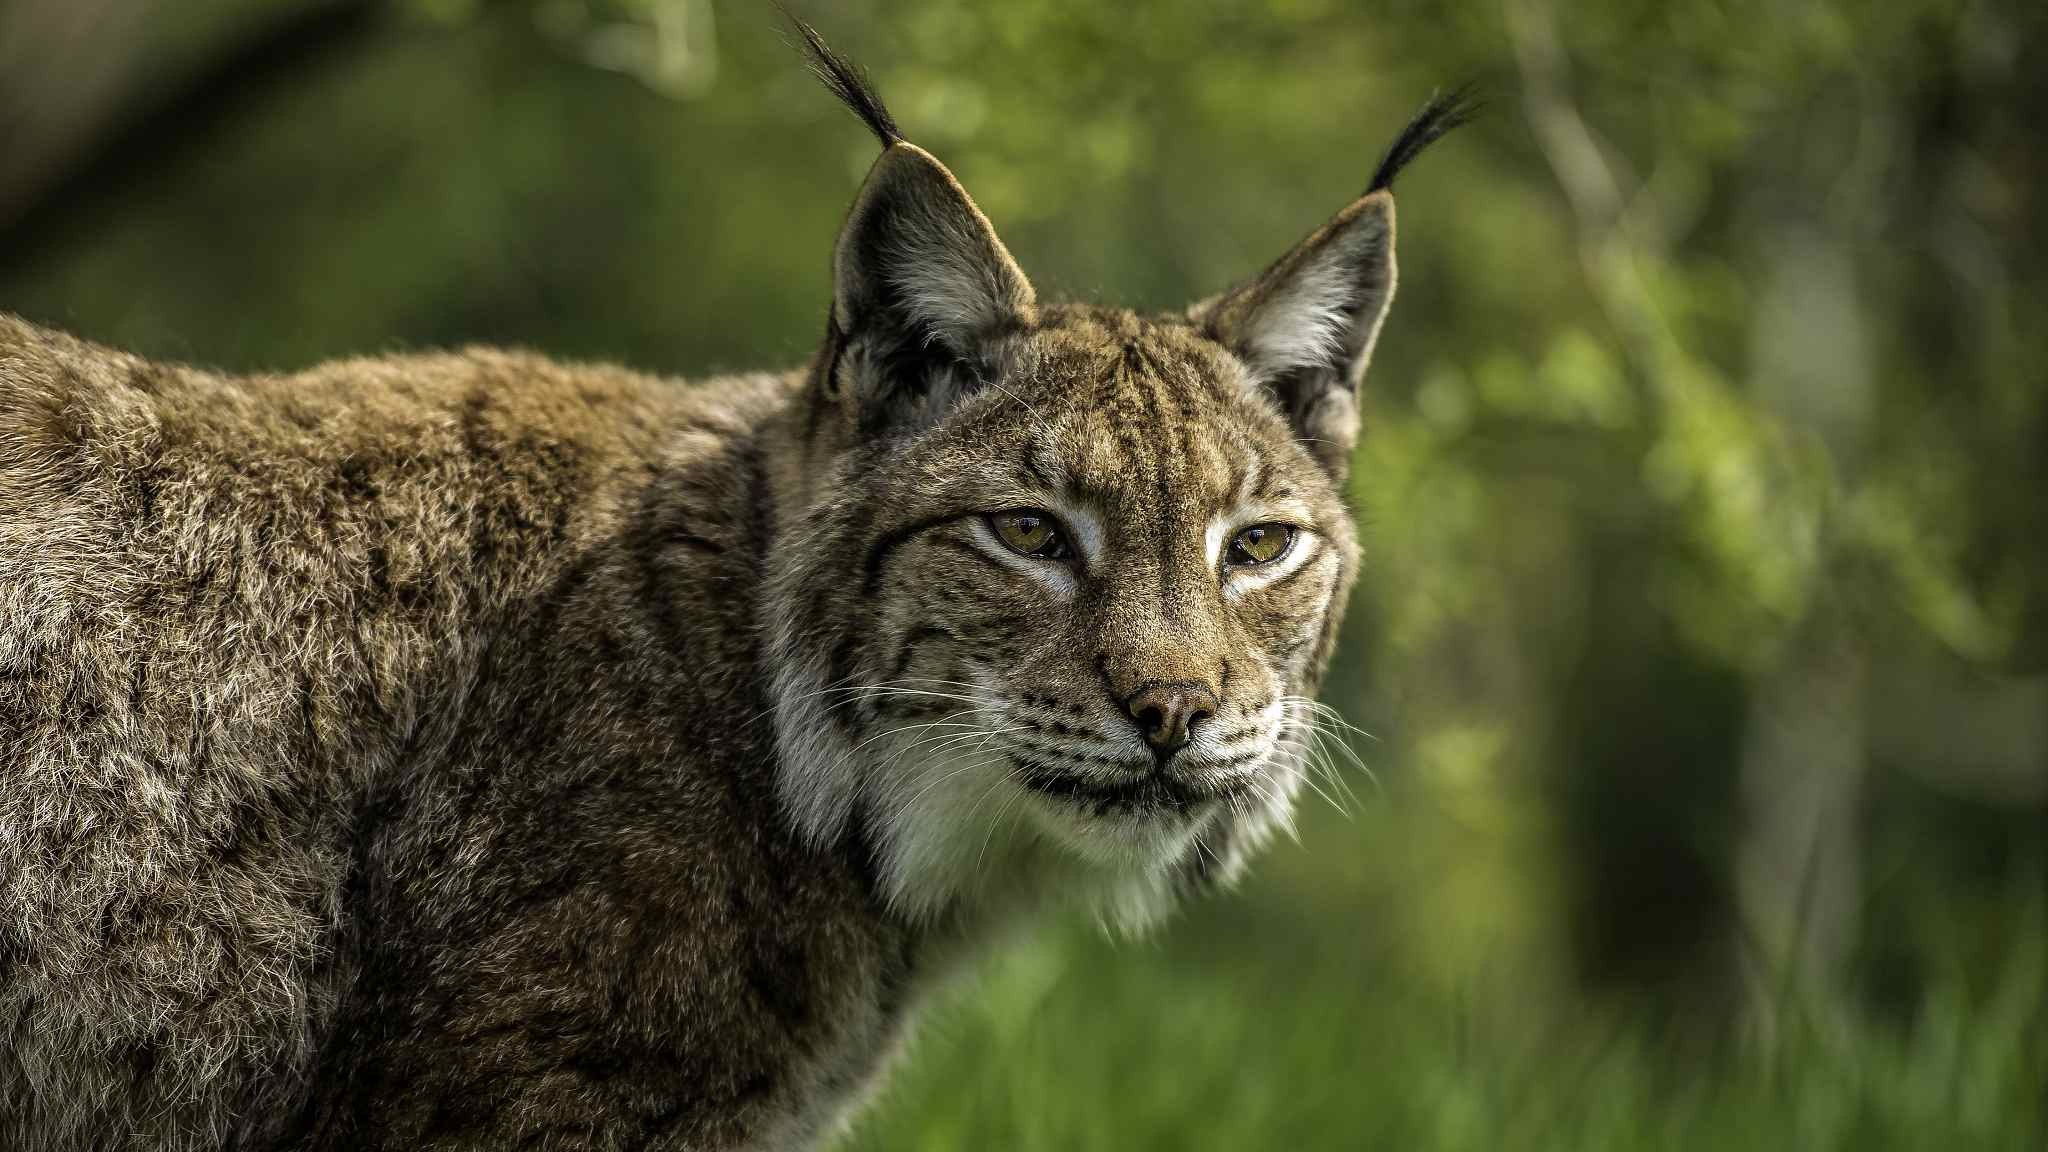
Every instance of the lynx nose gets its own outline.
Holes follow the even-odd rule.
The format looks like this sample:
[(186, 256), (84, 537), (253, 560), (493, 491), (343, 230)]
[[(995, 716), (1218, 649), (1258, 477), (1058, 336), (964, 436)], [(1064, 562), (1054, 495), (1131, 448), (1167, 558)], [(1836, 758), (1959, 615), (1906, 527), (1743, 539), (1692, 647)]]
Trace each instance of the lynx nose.
[(1193, 725), (1199, 720), (1215, 714), (1217, 703), (1213, 693), (1203, 684), (1191, 682), (1166, 682), (1147, 685), (1124, 700), (1125, 710), (1144, 733), (1148, 742), (1159, 755), (1171, 754), (1188, 742)]

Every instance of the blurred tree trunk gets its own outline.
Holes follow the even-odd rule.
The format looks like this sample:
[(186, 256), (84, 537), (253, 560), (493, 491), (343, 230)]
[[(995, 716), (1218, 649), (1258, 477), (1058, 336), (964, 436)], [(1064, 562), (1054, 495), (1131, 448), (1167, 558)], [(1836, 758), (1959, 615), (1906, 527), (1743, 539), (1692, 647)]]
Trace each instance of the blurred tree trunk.
[(9, 234), (42, 203), (122, 161), (119, 151), (163, 147), (204, 120), (222, 97), (243, 95), (253, 79), (291, 68), (308, 51), (338, 40), (364, 25), (374, 5), (364, 0), (8, 0), (0, 5), (0, 210), (0, 235)]
[(1753, 1001), (1767, 1025), (1784, 1006), (1780, 998), (1835, 988), (1856, 940), (1863, 882), (1860, 843), (1861, 797), (1866, 758), (1864, 735), (1867, 659), (1862, 645), (1835, 608), (1823, 608), (1809, 621), (1777, 667), (1750, 687), (1742, 765), (1743, 822), (1738, 868), (1741, 909), (1751, 947), (1746, 959)]
[(142, 72), (155, 61), (142, 34), (160, 0), (13, 0), (0, 7), (0, 158), (0, 225), (2, 229), (120, 116)]
[[(1865, 765), (1867, 656), (1855, 614), (1840, 591), (1854, 581), (1842, 568), (1840, 509), (1831, 509), (1817, 536), (1822, 554), (1807, 616), (1792, 632), (1784, 649), (1750, 687), (1742, 762), (1743, 832), (1737, 867), (1755, 1005), (1768, 1022), (1786, 991), (1834, 988), (1856, 939), (1861, 894), (1860, 797)], [(1865, 314), (1855, 276), (1855, 252), (1869, 240), (1862, 215), (1848, 211), (1830, 220), (1752, 221), (1771, 257), (1771, 270), (1758, 295), (1750, 355), (1751, 392), (1759, 408), (1796, 439), (1825, 449), (1839, 491), (1856, 487), (1876, 398)], [(1814, 164), (1795, 158), (1787, 175), (1765, 168), (1765, 182), (1791, 185), (1752, 191), (1770, 214), (1770, 205), (1868, 204), (1875, 190), (1844, 184), (1868, 177), (1864, 166), (1848, 164), (1849, 175), (1810, 176)], [(1872, 113), (1851, 101), (1845, 116), (1857, 121)], [(1831, 119), (1824, 100), (1819, 125)]]

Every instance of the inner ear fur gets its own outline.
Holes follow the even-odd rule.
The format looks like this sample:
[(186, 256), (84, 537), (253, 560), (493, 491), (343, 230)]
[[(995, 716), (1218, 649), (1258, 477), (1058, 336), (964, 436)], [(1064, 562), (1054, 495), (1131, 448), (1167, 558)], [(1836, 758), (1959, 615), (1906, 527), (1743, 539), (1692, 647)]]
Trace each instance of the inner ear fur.
[(933, 357), (975, 364), (993, 338), (1035, 321), (1035, 292), (989, 222), (951, 172), (927, 152), (905, 141), (886, 147), (869, 174), (843, 228), (835, 252), (834, 328), (849, 343), (868, 345), (877, 359), (906, 369)]
[(1195, 311), (1206, 332), (1238, 355), (1260, 387), (1268, 391), (1278, 402), (1308, 449), (1341, 477), (1357, 435), (1357, 394), (1396, 287), (1395, 216), (1392, 193), (1382, 188), (1359, 198), (1258, 276)]

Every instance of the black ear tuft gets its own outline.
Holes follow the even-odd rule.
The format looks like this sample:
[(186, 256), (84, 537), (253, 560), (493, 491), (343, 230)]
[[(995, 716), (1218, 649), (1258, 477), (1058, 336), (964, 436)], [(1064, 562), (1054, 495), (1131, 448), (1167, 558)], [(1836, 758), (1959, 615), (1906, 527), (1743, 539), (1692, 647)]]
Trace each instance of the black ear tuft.
[(803, 41), (802, 49), (813, 74), (868, 126), (885, 149), (904, 140), (903, 135), (879, 96), (865, 70), (829, 47), (814, 28), (783, 6), (782, 11)]
[(1454, 129), (1474, 119), (1484, 106), (1476, 83), (1467, 83), (1447, 93), (1436, 92), (1410, 121), (1385, 153), (1367, 189), (1368, 193), (1390, 188), (1398, 173), (1431, 144)]

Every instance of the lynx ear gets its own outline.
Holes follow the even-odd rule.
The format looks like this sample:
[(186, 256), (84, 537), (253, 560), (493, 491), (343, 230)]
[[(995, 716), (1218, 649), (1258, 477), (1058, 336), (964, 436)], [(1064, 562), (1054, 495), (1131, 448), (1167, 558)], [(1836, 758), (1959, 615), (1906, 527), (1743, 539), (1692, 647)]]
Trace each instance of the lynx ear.
[(1282, 407), (1307, 447), (1335, 474), (1342, 476), (1357, 434), (1356, 393), (1395, 290), (1395, 215), (1391, 193), (1383, 188), (1360, 198), (1257, 278), (1196, 311), (1209, 335), (1233, 350)]
[(1397, 174), (1431, 144), (1475, 116), (1482, 106), (1472, 85), (1433, 95), (1406, 125), (1379, 162), (1366, 193), (1255, 280), (1190, 311), (1210, 335), (1234, 350), (1260, 384), (1279, 401), (1301, 439), (1335, 477), (1343, 478), (1358, 429), (1357, 393), (1395, 288), (1395, 216), (1391, 188)]
[(865, 353), (859, 388), (867, 402), (900, 402), (904, 391), (927, 394), (940, 385), (962, 390), (988, 368), (993, 341), (1034, 319), (1034, 291), (985, 218), (951, 173), (929, 153), (900, 140), (887, 147), (869, 174), (837, 244), (833, 324), (847, 347)]
[(848, 336), (891, 334), (922, 344), (937, 344), (956, 357), (973, 357), (987, 336), (1012, 328), (1032, 315), (1032, 287), (975, 202), (937, 159), (914, 143), (896, 142), (877, 159), (846, 223), (834, 265), (834, 319)]
[(953, 175), (935, 157), (906, 141), (863, 69), (829, 47), (813, 27), (785, 11), (816, 77), (869, 127), (883, 147), (853, 206), (835, 249), (832, 321), (818, 377), (820, 391), (848, 411), (864, 434), (916, 426), (935, 418), (997, 371), (1002, 335), (1034, 322), (1034, 292), (987, 220)]

